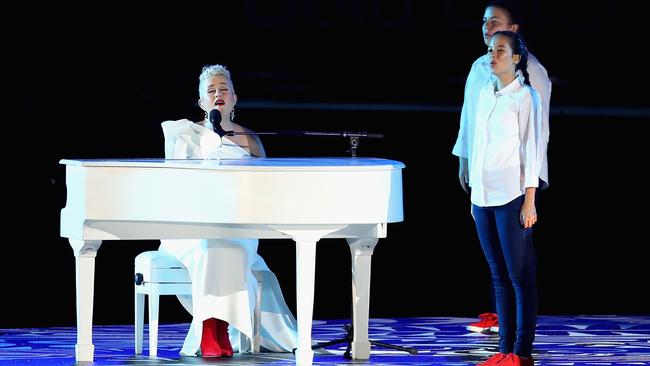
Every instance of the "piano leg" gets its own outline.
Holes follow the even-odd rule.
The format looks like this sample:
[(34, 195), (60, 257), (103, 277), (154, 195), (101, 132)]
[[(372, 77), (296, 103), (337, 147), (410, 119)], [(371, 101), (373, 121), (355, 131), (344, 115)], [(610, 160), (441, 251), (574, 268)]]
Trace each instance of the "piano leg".
[(313, 352), (311, 348), (311, 331), (313, 315), (314, 284), (315, 276), (315, 265), (316, 241), (296, 241), (296, 252), (297, 268), (296, 277), (297, 311), (298, 333), (298, 346), (296, 352), (296, 361), (297, 365), (311, 365), (313, 358)]
[(358, 359), (367, 360), (370, 356), (370, 342), (368, 338), (369, 306), (370, 281), (371, 269), (371, 262), (373, 251), (378, 241), (378, 238), (360, 238), (358, 239), (347, 239), (351, 251), (352, 259), (352, 297), (353, 305), (352, 324), (354, 331), (351, 346), (351, 354), (353, 359)]
[(74, 252), (75, 257), (76, 275), (76, 300), (77, 322), (77, 342), (75, 348), (76, 361), (93, 361), (94, 357), (94, 346), (92, 343), (92, 321), (93, 307), (95, 259), (97, 251), (101, 245), (101, 241), (88, 241), (69, 239), (70, 244)]
[(292, 229), (286, 230), (282, 229), (278, 229), (278, 231), (291, 236), (296, 243), (296, 285), (298, 336), (298, 346), (295, 353), (297, 365), (312, 365), (314, 353), (312, 349), (311, 335), (312, 327), (315, 273), (316, 243), (321, 238), (330, 233), (338, 230), (343, 226), (338, 226), (330, 229), (313, 230), (301, 229), (296, 230)]

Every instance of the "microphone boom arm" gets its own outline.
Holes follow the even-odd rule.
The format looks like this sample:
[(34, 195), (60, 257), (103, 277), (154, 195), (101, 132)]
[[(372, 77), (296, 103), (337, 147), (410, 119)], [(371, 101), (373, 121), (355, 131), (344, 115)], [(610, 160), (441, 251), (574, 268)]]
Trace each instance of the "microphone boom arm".
[(223, 136), (248, 135), (269, 135), (292, 136), (331, 136), (350, 137), (350, 147), (349, 151), (352, 157), (356, 157), (356, 150), (358, 147), (360, 137), (375, 138), (383, 138), (383, 134), (379, 133), (357, 132), (350, 132), (346, 131), (338, 132), (310, 131), (278, 131), (256, 132), (224, 131)]
[(271, 135), (294, 136), (330, 136), (353, 137), (383, 138), (383, 134), (379, 133), (357, 132), (350, 132), (346, 131), (338, 132), (314, 131), (278, 131), (256, 132), (223, 131), (225, 136), (244, 135)]

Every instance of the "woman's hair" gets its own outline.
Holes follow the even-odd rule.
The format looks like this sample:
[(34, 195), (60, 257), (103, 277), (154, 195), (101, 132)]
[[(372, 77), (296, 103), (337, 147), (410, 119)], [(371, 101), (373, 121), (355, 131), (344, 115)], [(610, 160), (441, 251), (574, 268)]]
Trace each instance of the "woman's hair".
[(198, 91), (200, 96), (206, 83), (212, 76), (221, 75), (226, 77), (228, 81), (233, 92), (234, 92), (234, 87), (229, 70), (225, 66), (217, 64), (212, 65), (208, 65), (204, 66), (201, 73), (199, 77), (199, 84)]
[(521, 27), (524, 22), (520, 1), (514, 0), (489, 0), (486, 4), (485, 8), (490, 7), (497, 7), (505, 11), (509, 19), (509, 24), (517, 24)]
[(500, 35), (506, 37), (511, 48), (514, 54), (520, 55), (520, 61), (516, 64), (515, 71), (520, 69), (524, 78), (524, 83), (530, 86), (529, 75), (527, 71), (528, 55), (529, 54), (525, 43), (522, 36), (519, 33), (510, 31), (498, 31), (493, 34), (493, 37)]

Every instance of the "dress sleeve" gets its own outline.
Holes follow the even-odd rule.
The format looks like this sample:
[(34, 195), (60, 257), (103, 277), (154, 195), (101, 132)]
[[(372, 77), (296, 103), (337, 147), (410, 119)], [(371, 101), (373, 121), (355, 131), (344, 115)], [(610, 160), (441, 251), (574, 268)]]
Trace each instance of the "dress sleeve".
[(213, 131), (191, 121), (186, 119), (174, 121), (166, 121), (161, 124), (163, 131), (165, 142), (165, 159), (205, 159), (216, 158), (213, 152), (221, 147), (221, 137)]

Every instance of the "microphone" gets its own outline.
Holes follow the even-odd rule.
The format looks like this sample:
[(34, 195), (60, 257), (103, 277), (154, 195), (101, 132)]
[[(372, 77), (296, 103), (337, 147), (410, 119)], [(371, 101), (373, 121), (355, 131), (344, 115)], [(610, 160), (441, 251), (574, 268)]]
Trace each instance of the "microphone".
[(217, 109), (212, 109), (209, 113), (209, 120), (213, 126), (213, 128), (214, 132), (218, 134), (219, 136), (223, 136), (228, 135), (229, 132), (225, 131), (220, 125), (222, 118), (220, 111)]

